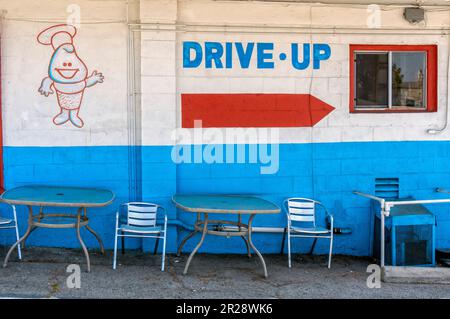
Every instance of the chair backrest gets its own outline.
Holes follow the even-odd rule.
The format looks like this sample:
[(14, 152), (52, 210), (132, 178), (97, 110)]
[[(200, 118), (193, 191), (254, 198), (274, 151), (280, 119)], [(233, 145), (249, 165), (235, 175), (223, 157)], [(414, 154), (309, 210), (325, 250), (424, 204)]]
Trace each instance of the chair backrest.
[(131, 226), (146, 227), (152, 227), (156, 225), (157, 216), (158, 208), (163, 208), (158, 205), (152, 203), (136, 202), (132, 202), (124, 204), (127, 208), (127, 224)]
[(312, 223), (315, 227), (316, 221), (316, 204), (322, 205), (320, 203), (314, 200), (306, 198), (289, 198), (284, 201), (284, 205), (287, 213), (289, 214), (291, 221), (296, 222), (301, 222)]

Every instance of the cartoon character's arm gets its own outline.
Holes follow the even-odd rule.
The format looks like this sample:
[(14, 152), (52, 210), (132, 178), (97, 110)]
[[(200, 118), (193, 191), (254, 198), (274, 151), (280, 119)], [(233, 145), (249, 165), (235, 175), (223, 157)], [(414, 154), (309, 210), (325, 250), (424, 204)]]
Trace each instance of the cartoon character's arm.
[(86, 79), (86, 87), (90, 87), (95, 85), (98, 83), (103, 83), (104, 77), (102, 74), (103, 73), (98, 73), (97, 71), (93, 71), (92, 75)]
[(51, 87), (52, 87), (53, 83), (53, 79), (52, 81), (51, 78), (47, 77), (42, 80), (41, 85), (38, 91), (43, 95), (44, 95), (47, 97), (51, 94), (55, 93), (54, 92)]

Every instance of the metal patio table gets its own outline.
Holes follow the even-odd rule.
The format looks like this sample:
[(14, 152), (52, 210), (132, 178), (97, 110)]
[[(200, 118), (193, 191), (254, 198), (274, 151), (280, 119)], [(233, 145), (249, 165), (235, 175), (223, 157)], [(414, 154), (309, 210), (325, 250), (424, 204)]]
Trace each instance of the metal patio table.
[[(252, 242), (252, 223), (255, 216), (259, 214), (276, 214), (280, 212), (280, 208), (275, 204), (263, 199), (257, 197), (244, 195), (173, 195), (172, 200), (178, 208), (187, 212), (192, 212), (197, 214), (197, 219), (194, 226), (194, 231), (185, 237), (181, 243), (178, 250), (178, 257), (185, 243), (197, 233), (202, 233), (200, 241), (191, 253), (186, 263), (183, 274), (187, 274), (189, 266), (195, 254), (202, 245), (207, 234), (212, 235), (230, 237), (240, 236), (244, 241), (247, 248), (248, 256), (251, 257), (250, 247), (256, 252), (262, 264), (264, 271), (264, 275), (267, 279), (267, 270), (265, 262), (261, 254)], [(237, 215), (238, 219), (237, 222), (226, 220), (209, 220), (209, 214), (226, 214)], [(248, 214), (250, 216), (247, 224), (242, 223), (242, 214)], [(213, 228), (208, 228), (208, 226), (213, 226)], [(204, 218), (201, 218), (202, 213)]]
[[(68, 187), (46, 186), (24, 186), (11, 189), (5, 192), (1, 195), (0, 200), (11, 205), (23, 205), (27, 206), (29, 211), (27, 232), (9, 249), (4, 261), (3, 267), (6, 267), (10, 256), (12, 252), (18, 245), (26, 240), (33, 231), (39, 227), (44, 228), (62, 229), (63, 228), (72, 228), (76, 229), (77, 237), (83, 250), (87, 263), (87, 271), (90, 272), (90, 260), (88, 251), (81, 237), (80, 232), (81, 227), (84, 227), (95, 236), (100, 246), (102, 252), (104, 255), (104, 247), (101, 239), (88, 224), (90, 219), (87, 216), (87, 208), (96, 207), (102, 207), (111, 204), (115, 197), (113, 193), (108, 190), (89, 188)], [(67, 208), (78, 207), (76, 214), (62, 213), (46, 213), (43, 207), (63, 207)], [(33, 216), (33, 206), (39, 207), (39, 212)]]

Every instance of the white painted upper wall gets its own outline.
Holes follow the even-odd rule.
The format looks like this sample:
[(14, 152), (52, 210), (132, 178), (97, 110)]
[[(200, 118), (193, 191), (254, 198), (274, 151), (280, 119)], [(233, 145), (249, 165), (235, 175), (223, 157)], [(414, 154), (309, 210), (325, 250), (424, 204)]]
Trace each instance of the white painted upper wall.
[[(402, 18), (403, 9), (396, 7), (381, 7), (381, 29), (367, 29), (367, 19), (372, 12), (366, 6), (348, 5), (335, 6), (318, 4), (260, 2), (250, 1), (174, 0), (141, 0), (138, 12), (140, 19), (148, 30), (141, 33), (140, 61), (142, 104), (142, 141), (144, 145), (172, 145), (172, 132), (181, 125), (180, 93), (311, 93), (337, 109), (313, 128), (280, 128), (280, 142), (321, 142), (450, 139), (450, 131), (439, 135), (428, 135), (426, 129), (440, 126), (444, 123), (447, 98), (447, 68), (449, 37), (438, 30), (450, 28), (450, 11), (434, 7), (427, 8), (425, 24), (411, 25)], [(23, 0), (15, 2), (0, 0), (0, 8), (8, 11), (2, 27), (3, 125), (5, 145), (125, 145), (128, 141), (127, 112), (127, 48), (126, 1), (86, 0), (79, 1), (45, 0), (33, 1)], [(438, 112), (413, 114), (349, 114), (349, 44), (437, 44), (439, 57)], [(51, 120), (58, 110), (55, 96), (43, 97), (36, 91), (45, 75), (52, 49), (37, 43), (35, 37), (44, 28), (66, 19), (68, 4), (80, 4), (83, 23), (75, 39), (77, 50), (89, 69), (104, 72), (105, 82), (86, 90), (80, 114), (86, 124), (81, 130), (68, 124), (56, 127)], [(183, 69), (182, 64), (182, 41), (253, 42), (272, 42), (275, 46), (274, 56), (287, 51), (291, 43), (328, 43), (332, 51), (330, 60), (322, 62), (320, 70), (294, 70), (288, 62), (277, 63), (275, 69), (261, 70), (255, 67), (253, 57), (251, 68), (244, 70), (239, 68), (215, 70), (202, 67), (194, 69)], [(22, 21), (32, 19), (46, 22)], [(310, 25), (314, 30), (308, 35)]]
[(321, 2), (319, 3), (338, 4), (363, 4), (368, 5), (373, 4), (388, 5), (397, 4), (414, 6), (418, 4), (423, 5), (448, 5), (448, 0), (421, 0), (417, 1), (413, 0), (323, 0), (319, 1), (315, 0), (227, 0), (229, 1), (233, 1), (237, 2), (242, 1), (247, 1), (270, 2), (293, 3), (316, 3)]
[[(337, 5), (322, 3), (315, 3), (311, 4), (305, 3), (280, 2), (280, 3), (256, 1), (236, 1), (188, 0), (179, 0), (178, 5), (178, 23), (194, 24), (237, 25), (275, 27), (286, 26), (290, 27), (297, 26), (316, 26), (320, 27), (329, 26), (335, 27), (356, 26), (367, 29), (367, 19), (372, 12), (373, 6), (367, 5), (345, 4)], [(413, 29), (419, 26), (412, 25), (403, 19), (403, 6), (379, 6), (381, 13), (381, 27), (406, 28)], [(437, 27), (449, 27), (450, 21), (450, 4), (446, 7), (426, 7), (425, 24), (419, 25), (425, 29)]]
[[(127, 64), (127, 44), (126, 7), (124, 1), (102, 1), (28, 0), (11, 1), (1, 0), (0, 9), (7, 11), (2, 26), (2, 106), (4, 145), (31, 145), (123, 145), (127, 143)], [(65, 23), (72, 13), (66, 11), (74, 4), (80, 6), (81, 24), (74, 39), (74, 44), (78, 54), (87, 66), (89, 74), (96, 70), (104, 75), (105, 81), (85, 90), (79, 114), (85, 124), (81, 130), (67, 123), (60, 126), (53, 125), (52, 118), (59, 113), (56, 95), (44, 96), (38, 92), (42, 79), (48, 75), (48, 69), (53, 50), (51, 46), (38, 44), (36, 37), (41, 31), (53, 25)]]
[[(166, 133), (169, 127), (181, 127), (180, 94), (185, 93), (311, 93), (337, 109), (313, 128), (280, 128), (280, 142), (324, 142), (450, 139), (450, 132), (435, 135), (426, 134), (427, 129), (441, 126), (445, 120), (445, 111), (447, 100), (447, 69), (449, 36), (440, 34), (439, 30), (443, 28), (448, 31), (450, 24), (450, 12), (444, 8), (427, 8), (425, 22), (418, 25), (412, 25), (403, 19), (403, 7), (380, 7), (380, 29), (368, 29), (367, 22), (372, 11), (366, 6), (347, 5), (337, 6), (319, 4), (283, 3), (244, 1), (183, 0), (178, 2), (178, 24), (181, 31), (177, 35), (177, 63), (175, 76), (171, 65), (167, 71), (162, 70), (160, 61), (143, 65), (143, 107), (148, 110), (143, 127), (152, 128), (143, 133), (144, 144), (172, 144), (171, 135)], [(438, 96), (439, 104), (437, 113), (383, 114), (349, 114), (349, 44), (438, 44)], [(270, 42), (275, 44), (274, 56), (281, 52), (289, 52), (290, 43), (328, 43), (331, 47), (331, 58), (323, 62), (320, 70), (295, 70), (286, 62), (277, 61), (274, 69), (262, 70), (256, 68), (254, 57), (249, 69), (207, 69), (203, 66), (193, 69), (183, 69), (182, 64), (182, 41), (196, 41), (202, 44), (206, 41), (227, 42)], [(174, 111), (177, 116), (175, 123), (165, 121), (162, 117), (154, 118), (150, 110), (162, 111), (172, 104), (173, 81), (176, 81), (176, 91), (177, 107)], [(147, 31), (143, 41), (143, 52), (147, 53), (146, 48), (156, 48), (164, 35)], [(161, 83), (163, 93), (158, 96), (151, 83)], [(161, 52), (169, 52), (161, 45)], [(237, 58), (234, 52), (233, 60), (236, 65)], [(310, 25), (314, 31), (309, 35)], [(159, 38), (151, 40), (158, 34)], [(260, 142), (266, 141), (262, 136)]]

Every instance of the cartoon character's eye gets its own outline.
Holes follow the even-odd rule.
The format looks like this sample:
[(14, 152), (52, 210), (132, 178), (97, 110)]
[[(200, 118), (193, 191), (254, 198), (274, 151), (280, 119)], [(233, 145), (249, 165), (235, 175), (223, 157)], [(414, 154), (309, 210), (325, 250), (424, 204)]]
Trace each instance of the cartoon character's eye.
[(68, 66), (71, 67), (72, 65), (71, 61), (70, 63), (69, 61)]
[(64, 61), (63, 66), (66, 67), (67, 65), (66, 61), (65, 63)]

